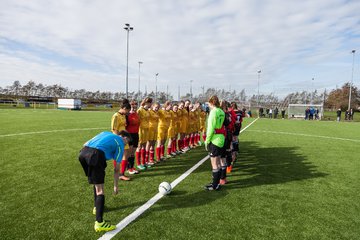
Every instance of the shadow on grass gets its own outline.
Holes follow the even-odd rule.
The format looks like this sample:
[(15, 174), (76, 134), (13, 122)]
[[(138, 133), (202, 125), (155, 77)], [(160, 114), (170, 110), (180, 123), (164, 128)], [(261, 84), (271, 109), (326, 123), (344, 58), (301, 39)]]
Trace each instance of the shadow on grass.
[[(328, 174), (317, 171), (316, 166), (307, 160), (305, 156), (298, 153), (298, 147), (278, 147), (262, 148), (255, 142), (242, 142), (239, 156), (232, 173), (229, 178), (230, 180), (228, 186), (227, 184), (225, 189), (250, 187), (262, 185), (286, 183), (287, 182), (304, 180), (313, 178), (326, 177)], [(235, 178), (236, 180), (230, 181)]]
[(228, 178), (230, 182), (219, 191), (210, 192), (202, 190), (192, 193), (174, 191), (160, 202), (158, 206), (152, 210), (161, 211), (182, 208), (186, 208), (209, 204), (209, 203), (220, 199), (231, 193), (233, 189), (240, 188), (253, 187), (272, 184), (280, 184), (295, 181), (300, 181), (308, 179), (323, 177), (327, 176), (328, 174), (317, 171), (317, 167), (307, 160), (305, 156), (298, 153), (298, 147), (280, 147), (262, 148), (255, 142), (242, 142), (239, 156), (234, 168), (232, 173)]

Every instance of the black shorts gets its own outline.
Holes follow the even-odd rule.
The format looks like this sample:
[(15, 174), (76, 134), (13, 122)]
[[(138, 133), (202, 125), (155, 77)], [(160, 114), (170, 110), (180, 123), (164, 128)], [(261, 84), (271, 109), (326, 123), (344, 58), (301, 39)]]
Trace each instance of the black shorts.
[(233, 135), (235, 136), (239, 136), (241, 128), (242, 123), (241, 125), (241, 123), (236, 123), (234, 126), (234, 130)]
[(224, 148), (221, 148), (215, 145), (210, 142), (208, 146), (208, 152), (209, 150), (210, 157), (219, 157), (223, 155)]
[(137, 133), (130, 133), (131, 138), (131, 142), (130, 140), (129, 145), (134, 147), (135, 148), (139, 147), (138, 146), (139, 140), (139, 134)]
[(87, 147), (85, 146), (80, 152), (79, 156), (79, 160), (82, 166), (86, 176), (88, 177), (88, 182), (91, 184), (103, 184), (105, 179), (105, 169), (107, 165), (105, 155), (103, 151), (93, 148)]

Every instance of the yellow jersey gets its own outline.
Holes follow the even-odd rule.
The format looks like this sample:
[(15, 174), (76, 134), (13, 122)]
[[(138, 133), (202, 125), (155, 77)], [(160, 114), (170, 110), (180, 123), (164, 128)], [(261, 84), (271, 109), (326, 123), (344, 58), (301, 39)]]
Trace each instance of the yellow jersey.
[(159, 117), (158, 113), (152, 110), (149, 110), (149, 127), (150, 131), (155, 130), (157, 130), (158, 127)]
[(139, 116), (140, 124), (140, 128), (144, 129), (148, 129), (149, 127), (149, 119), (150, 115), (149, 111), (142, 107), (140, 107), (137, 111), (137, 112)]
[(121, 114), (120, 112), (115, 112), (117, 113), (113, 114), (111, 121), (111, 131), (116, 134), (116, 131), (119, 132), (126, 129), (126, 115)]

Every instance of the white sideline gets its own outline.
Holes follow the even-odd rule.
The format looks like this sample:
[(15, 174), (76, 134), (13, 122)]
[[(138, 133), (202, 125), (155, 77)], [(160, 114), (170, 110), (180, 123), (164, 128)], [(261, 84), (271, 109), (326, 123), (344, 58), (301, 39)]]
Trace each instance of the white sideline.
[[(158, 193), (154, 196), (144, 204), (129, 215), (116, 225), (117, 228), (115, 230), (107, 232), (102, 236), (98, 239), (101, 240), (109, 240), (122, 230), (133, 221), (148, 209), (159, 200), (164, 196), (159, 193)], [(208, 159), (209, 159), (209, 156), (207, 156), (202, 159), (196, 164), (171, 183), (172, 190), (173, 189), (174, 189), (176, 185), (177, 185), (195, 170)], [(239, 132), (241, 133), (259, 119), (257, 118), (248, 125), (243, 129)]]
[(4, 137), (20, 136), (25, 135), (42, 134), (47, 133), (64, 132), (71, 131), (80, 131), (95, 130), (106, 129), (104, 128), (83, 128), (81, 129), (70, 129), (52, 130), (45, 131), (31, 132), (25, 132), (21, 133), (11, 134), (0, 135), (0, 139), (2, 137)]
[(257, 130), (250, 130), (248, 131), (255, 132), (269, 133), (276, 134), (282, 134), (287, 135), (302, 136), (307, 137), (322, 138), (334, 140), (351, 141), (356, 142), (360, 142), (360, 140), (356, 139), (341, 138), (337, 137), (324, 136), (318, 135), (305, 134), (299, 133), (283, 132), (275, 131)]

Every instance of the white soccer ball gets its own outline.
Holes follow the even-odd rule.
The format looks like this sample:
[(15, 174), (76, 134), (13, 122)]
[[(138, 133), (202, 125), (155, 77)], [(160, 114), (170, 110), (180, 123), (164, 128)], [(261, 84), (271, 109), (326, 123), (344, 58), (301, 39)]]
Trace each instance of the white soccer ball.
[(159, 186), (158, 190), (159, 188), (159, 193), (163, 194), (161, 195), (166, 195), (170, 194), (170, 193), (172, 189), (170, 183), (166, 182), (162, 182), (162, 184), (161, 182)]

